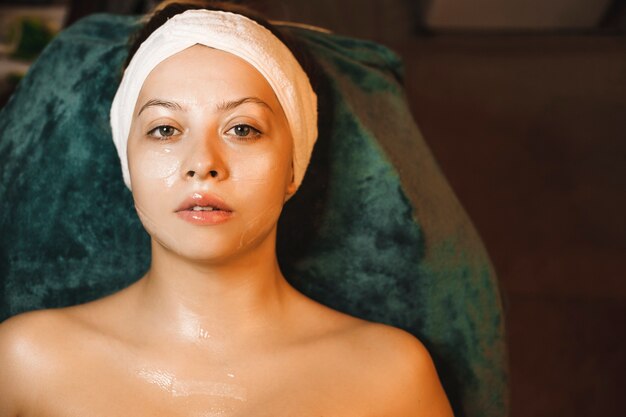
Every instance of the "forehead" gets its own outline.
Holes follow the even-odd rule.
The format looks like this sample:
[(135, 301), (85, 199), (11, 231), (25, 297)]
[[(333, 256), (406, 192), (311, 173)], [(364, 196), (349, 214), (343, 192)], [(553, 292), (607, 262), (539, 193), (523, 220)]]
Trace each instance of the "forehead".
[(157, 65), (150, 73), (144, 82), (138, 98), (138, 103), (155, 96), (175, 98), (182, 100), (212, 103), (244, 96), (256, 96), (268, 102), (272, 107), (279, 106), (276, 96), (270, 85), (257, 69), (244, 60), (230, 53), (220, 50), (197, 44), (175, 54), (169, 57)]

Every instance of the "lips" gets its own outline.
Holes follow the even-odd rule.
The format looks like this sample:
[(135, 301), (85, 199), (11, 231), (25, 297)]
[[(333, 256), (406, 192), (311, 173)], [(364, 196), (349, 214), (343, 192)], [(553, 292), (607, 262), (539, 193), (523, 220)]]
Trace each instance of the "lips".
[(232, 217), (233, 213), (232, 208), (225, 203), (222, 199), (215, 195), (210, 194), (194, 193), (193, 195), (184, 200), (182, 204), (176, 209), (176, 214), (182, 219), (193, 224), (204, 225), (209, 225), (223, 223)]

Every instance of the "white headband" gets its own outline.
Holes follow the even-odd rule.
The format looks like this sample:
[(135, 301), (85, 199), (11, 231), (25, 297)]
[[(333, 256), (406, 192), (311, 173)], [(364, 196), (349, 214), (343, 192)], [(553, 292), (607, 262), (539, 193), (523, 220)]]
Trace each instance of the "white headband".
[(156, 30), (142, 43), (127, 67), (112, 104), (110, 116), (113, 139), (118, 152), (126, 185), (131, 188), (127, 157), (127, 143), (134, 110), (142, 85), (152, 70), (165, 59), (195, 44), (200, 44), (231, 53), (248, 62), (261, 73), (273, 89), (286, 116), (294, 142), (293, 161), (295, 185), (299, 186), (304, 176), (317, 135), (317, 98), (305, 73), (289, 49), (265, 27), (244, 16), (228, 12), (201, 9), (186, 11), (171, 18)]

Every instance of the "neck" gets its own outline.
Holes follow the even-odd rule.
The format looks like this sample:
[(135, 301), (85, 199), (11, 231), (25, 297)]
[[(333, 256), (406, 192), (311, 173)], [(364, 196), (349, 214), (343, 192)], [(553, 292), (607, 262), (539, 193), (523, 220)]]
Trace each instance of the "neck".
[(283, 277), (276, 258), (275, 233), (257, 247), (235, 258), (215, 263), (200, 262), (188, 259), (165, 248), (157, 242), (152, 242), (152, 262), (150, 270), (140, 282), (142, 305), (168, 335), (183, 341), (196, 341), (209, 338), (235, 341), (239, 338), (249, 338), (276, 326), (276, 321), (281, 317), (289, 316), (285, 312), (287, 296), (294, 291)]

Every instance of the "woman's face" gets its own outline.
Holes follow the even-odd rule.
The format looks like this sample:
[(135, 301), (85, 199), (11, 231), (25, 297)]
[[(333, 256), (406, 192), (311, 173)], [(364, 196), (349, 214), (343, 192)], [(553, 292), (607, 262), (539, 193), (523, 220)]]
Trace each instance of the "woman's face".
[(262, 75), (248, 63), (229, 53), (196, 44), (164, 60), (149, 74), (142, 87), (134, 111), (128, 143), (128, 159), (134, 202), (141, 221), (152, 238), (166, 248), (188, 258), (207, 261), (220, 261), (246, 252), (275, 235), (275, 227), (284, 202), (296, 190), (292, 178), (292, 139), (285, 115), (272, 89)]

